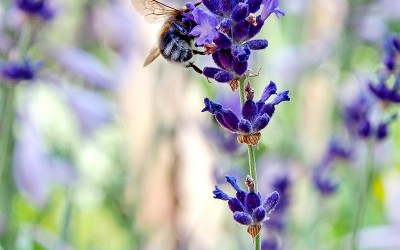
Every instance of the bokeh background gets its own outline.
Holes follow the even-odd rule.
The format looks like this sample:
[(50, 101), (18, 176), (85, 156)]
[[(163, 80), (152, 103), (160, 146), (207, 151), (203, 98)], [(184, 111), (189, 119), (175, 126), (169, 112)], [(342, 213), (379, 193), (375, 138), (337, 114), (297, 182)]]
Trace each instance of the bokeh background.
[[(246, 146), (237, 144), (236, 139), (220, 129), (209, 114), (201, 113), (204, 97), (216, 99), (234, 109), (238, 109), (239, 95), (231, 91), (229, 85), (212, 82), (181, 65), (170, 63), (160, 58), (147, 67), (141, 67), (151, 48), (156, 42), (160, 25), (147, 23), (128, 0), (48, 0), (55, 16), (48, 20), (31, 20), (9, 0), (2, 0), (0, 7), (0, 60), (2, 64), (22, 57), (17, 45), (28, 22), (33, 30), (26, 56), (40, 62), (40, 69), (33, 80), (18, 83), (16, 88), (13, 132), (14, 144), (10, 164), (1, 165), (0, 249), (169, 249), (220, 250), (251, 249), (252, 241), (245, 228), (235, 223), (226, 203), (213, 199), (212, 191), (216, 185), (229, 192), (223, 176), (227, 174), (235, 175), (244, 188), (247, 164)], [(270, 17), (258, 37), (269, 39), (269, 47), (250, 58), (251, 67), (261, 75), (251, 80), (258, 100), (261, 91), (271, 79), (278, 84), (278, 90), (290, 90), (291, 101), (278, 106), (274, 118), (264, 132), (257, 151), (257, 161), (260, 190), (264, 195), (276, 189), (283, 194), (280, 207), (272, 214), (262, 237), (271, 241), (271, 250), (277, 243), (280, 249), (347, 249), (356, 210), (359, 179), (369, 157), (367, 142), (350, 142), (357, 154), (352, 160), (336, 162), (328, 175), (340, 184), (331, 195), (321, 194), (313, 181), (313, 171), (323, 158), (332, 137), (346, 138), (343, 129), (342, 109), (382, 67), (382, 51), (384, 39), (391, 33), (400, 33), (400, 0), (282, 0), (279, 7), (287, 14), (279, 19)], [(376, 143), (372, 149), (376, 172), (359, 240), (361, 249), (400, 249), (400, 126), (398, 120), (390, 123), (390, 134), (384, 142)], [(201, 67), (213, 65), (212, 59), (197, 55), (196, 64)], [(1, 111), (4, 109), (5, 89), (6, 80), (2, 79)], [(164, 0), (166, 4), (176, 7), (183, 6), (185, 2)]]

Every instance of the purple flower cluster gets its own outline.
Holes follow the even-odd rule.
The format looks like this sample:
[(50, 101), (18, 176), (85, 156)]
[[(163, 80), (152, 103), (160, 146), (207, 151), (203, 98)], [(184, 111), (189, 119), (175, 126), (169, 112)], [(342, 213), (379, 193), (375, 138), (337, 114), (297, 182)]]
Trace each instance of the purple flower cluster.
[[(357, 137), (366, 139), (370, 138), (374, 138), (379, 141), (383, 140), (388, 137), (389, 125), (396, 117), (396, 115), (391, 115), (388, 117), (383, 117), (384, 112), (389, 105), (400, 103), (400, 67), (398, 67), (400, 55), (400, 41), (399, 37), (395, 35), (392, 35), (384, 41), (383, 62), (384, 66), (378, 74), (378, 82), (369, 81), (367, 84), (368, 89), (367, 93), (361, 94), (354, 99), (353, 102), (346, 106), (344, 110), (344, 119), (347, 127), (351, 135)], [(375, 110), (379, 110), (380, 122), (373, 118), (373, 113)]]
[(344, 144), (336, 139), (332, 139), (320, 163), (314, 168), (313, 173), (313, 182), (319, 192), (324, 195), (328, 195), (332, 194), (337, 190), (338, 186), (337, 182), (331, 178), (327, 176), (328, 171), (329, 171), (335, 162), (340, 161), (348, 161), (352, 159), (353, 151), (350, 147), (342, 145)]
[(15, 4), (20, 10), (33, 17), (38, 17), (43, 20), (46, 21), (52, 19), (54, 15), (54, 10), (49, 6), (48, 1), (44, 0), (15, 0)]
[(10, 81), (14, 82), (18, 82), (24, 80), (33, 80), (35, 77), (37, 72), (40, 68), (41, 67), (41, 63), (37, 62), (33, 62), (27, 59), (25, 59), (20, 62), (14, 61), (6, 63), (1, 63), (0, 61), (0, 76)]
[(386, 119), (378, 123), (371, 120), (372, 109), (374, 108), (374, 103), (370, 100), (364, 96), (360, 96), (351, 103), (351, 104), (345, 107), (344, 112), (344, 118), (348, 131), (349, 129), (350, 134), (356, 137), (364, 139), (373, 138), (377, 139), (379, 141), (383, 140), (387, 137), (388, 133), (389, 125), (396, 117), (396, 115), (393, 115)]
[[(400, 84), (400, 70), (398, 67), (398, 60), (400, 53), (400, 41), (397, 36), (393, 35), (384, 41), (384, 67), (378, 74), (379, 81), (376, 85), (371, 81), (367, 83), (368, 91), (360, 93), (348, 104), (343, 109), (343, 124), (347, 130), (351, 139), (355, 139), (383, 141), (389, 136), (389, 125), (398, 116), (394, 114), (387, 116), (382, 108), (385, 108), (391, 104), (395, 104), (400, 103), (400, 94), (399, 90)], [(354, 145), (345, 147), (344, 143), (337, 140), (332, 140), (327, 150), (321, 160), (316, 166), (313, 171), (313, 182), (318, 191), (324, 195), (329, 195), (334, 193), (337, 189), (339, 184), (327, 175), (333, 166), (338, 160), (347, 161), (352, 160), (355, 149)]]
[[(205, 67), (203, 73), (206, 77), (214, 79), (219, 82), (231, 82), (241, 77), (248, 70), (248, 60), (252, 50), (258, 50), (265, 49), (268, 45), (268, 41), (264, 39), (253, 39), (260, 31), (263, 26), (266, 19), (273, 13), (278, 17), (285, 13), (278, 9), (279, 0), (247, 0), (243, 1), (233, 0), (203, 0), (202, 3), (207, 7), (208, 11), (203, 10), (198, 6), (195, 7), (191, 2), (185, 5), (191, 12), (186, 14), (186, 18), (193, 21), (197, 24), (189, 34), (196, 37), (196, 46), (203, 46), (206, 54), (211, 54), (214, 61), (218, 68), (212, 67)], [(261, 9), (261, 5), (263, 5), (260, 15), (256, 16), (256, 13)], [(231, 85), (233, 90), (237, 88), (237, 84)]]
[[(260, 131), (265, 128), (268, 124), (275, 111), (275, 106), (284, 101), (289, 101), (288, 91), (277, 93), (277, 88), (275, 83), (271, 81), (269, 85), (265, 88), (259, 101), (253, 102), (254, 92), (250, 85), (247, 85), (246, 90), (246, 102), (243, 104), (240, 117), (229, 109), (225, 109), (222, 105), (214, 102), (206, 98), (204, 99), (205, 107), (202, 112), (207, 111), (214, 115), (218, 123), (224, 128), (233, 133), (238, 134), (237, 140), (241, 143), (245, 143), (251, 145), (257, 145), (260, 139), (261, 135)], [(272, 95), (276, 95), (274, 99), (269, 103), (265, 103)]]
[[(379, 100), (387, 105), (391, 103), (400, 103), (400, 68), (398, 64), (398, 61), (400, 57), (400, 40), (398, 36), (392, 35), (384, 42), (384, 59), (383, 59), (385, 67), (380, 73), (378, 83), (369, 82), (368, 85), (369, 89), (374, 96)], [(392, 77), (394, 78), (394, 84), (390, 86), (389, 82)]]
[(51, 8), (46, 0), (16, 0), (15, 3), (18, 8), (30, 16), (34, 17), (38, 17), (45, 21), (52, 19), (54, 15), (54, 10)]
[(261, 224), (265, 221), (269, 219), (268, 214), (272, 212), (277, 205), (280, 197), (278, 192), (275, 191), (268, 195), (263, 203), (261, 194), (254, 191), (254, 182), (248, 175), (246, 179), (246, 185), (248, 186), (249, 192), (247, 192), (238, 185), (236, 179), (232, 176), (226, 176), (227, 181), (236, 191), (236, 197), (231, 197), (225, 193), (216, 186), (213, 192), (214, 198), (227, 201), (229, 207), (233, 213), (233, 219), (240, 224), (248, 226), (248, 233), (254, 238), (258, 235), (261, 229)]

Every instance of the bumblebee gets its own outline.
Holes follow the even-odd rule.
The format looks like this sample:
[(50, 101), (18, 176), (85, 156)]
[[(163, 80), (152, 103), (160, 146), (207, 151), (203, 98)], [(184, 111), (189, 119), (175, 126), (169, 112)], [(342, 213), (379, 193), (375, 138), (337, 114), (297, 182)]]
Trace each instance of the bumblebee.
[[(154, 45), (144, 63), (144, 67), (148, 65), (156, 59), (161, 54), (166, 60), (185, 64), (186, 67), (191, 67), (198, 73), (202, 74), (202, 70), (190, 62), (194, 54), (205, 54), (203, 52), (192, 49), (191, 42), (194, 38), (188, 35), (189, 33), (195, 23), (189, 20), (183, 21), (184, 16), (183, 13), (188, 13), (189, 11), (186, 7), (181, 9), (176, 9), (155, 0), (132, 0), (133, 5), (140, 13), (144, 15), (146, 21), (151, 23), (164, 22), (160, 33), (158, 42)], [(194, 5), (196, 6), (202, 3), (200, 2)]]

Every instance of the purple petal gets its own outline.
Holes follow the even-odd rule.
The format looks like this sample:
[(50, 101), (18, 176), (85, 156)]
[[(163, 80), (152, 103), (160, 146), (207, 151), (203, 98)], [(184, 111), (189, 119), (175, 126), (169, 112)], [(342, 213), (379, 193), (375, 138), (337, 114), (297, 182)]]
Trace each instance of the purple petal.
[(233, 176), (226, 175), (225, 177), (228, 183), (238, 192), (244, 191), (237, 183), (237, 181), (235, 177)]
[(248, 0), (245, 2), (249, 5), (249, 9), (250, 13), (255, 13), (259, 10), (261, 6), (262, 0)]
[(234, 79), (234, 75), (231, 73), (227, 71), (223, 70), (221, 70), (221, 71), (216, 74), (215, 73), (214, 79), (219, 82), (223, 83), (232, 81)]
[(267, 114), (270, 118), (272, 117), (275, 111), (275, 106), (273, 104), (269, 103), (267, 104), (262, 106), (262, 107), (259, 113), (261, 115)]
[(253, 210), (253, 212), (252, 216), (256, 224), (257, 223), (262, 222), (266, 217), (266, 210), (261, 206), (258, 207)]
[(238, 125), (238, 128), (239, 132), (246, 134), (249, 134), (250, 133), (252, 128), (251, 123), (247, 120), (241, 119)]
[(206, 43), (212, 43), (212, 42), (214, 38), (217, 34), (217, 32), (216, 28), (218, 24), (218, 21), (215, 16), (211, 13), (203, 10), (198, 7), (196, 7), (192, 12), (195, 21), (198, 25), (193, 28), (189, 34), (190, 35), (194, 36), (198, 36), (196, 43), (198, 45), (202, 45)]
[(221, 69), (209, 67), (205, 67), (203, 70), (203, 74), (207, 77), (209, 78), (213, 78), (214, 80), (215, 75), (221, 71)]
[(261, 195), (258, 193), (251, 192), (247, 194), (245, 200), (245, 206), (251, 211), (256, 208), (260, 206), (262, 202), (261, 199)]
[(277, 205), (279, 201), (280, 197), (279, 193), (276, 191), (275, 191), (268, 195), (268, 196), (265, 201), (264, 200), (263, 206), (268, 214), (269, 213), (270, 213)]
[(237, 131), (229, 127), (227, 123), (225, 121), (221, 113), (217, 113), (215, 116), (216, 119), (219, 124), (224, 128), (230, 131), (230, 132), (234, 133)]
[(239, 211), (239, 212), (243, 212), (243, 208), (241, 203), (237, 198), (233, 198), (228, 201), (228, 205), (231, 210), (233, 213)]
[(249, 46), (246, 45), (246, 44), (243, 46), (239, 45), (233, 46), (232, 51), (232, 55), (240, 62), (244, 62), (248, 60), (251, 52)]
[(204, 99), (205, 108), (200, 112), (204, 112), (207, 111), (211, 113), (211, 114), (215, 114), (221, 110), (222, 109), (222, 105), (214, 102), (210, 100), (207, 98)]
[(220, 8), (222, 12), (226, 15), (228, 15), (232, 12), (233, 8), (237, 5), (237, 0), (221, 0), (220, 3)]
[(253, 123), (258, 113), (257, 107), (254, 101), (252, 100), (248, 100), (243, 104), (241, 113), (243, 118), (247, 120), (251, 123)]
[(191, 2), (187, 2), (186, 4), (185, 2), (185, 6), (189, 11), (193, 11), (195, 9), (195, 5)]
[(277, 95), (271, 103), (271, 104), (275, 106), (276, 105), (284, 101), (290, 101), (290, 99), (289, 94), (288, 96), (289, 91), (284, 91), (282, 92), (277, 94)]
[(279, 0), (263, 0), (264, 9), (261, 11), (261, 18), (264, 22), (270, 15), (270, 14), (275, 13), (278, 19), (279, 19), (279, 15), (280, 13), (283, 17), (284, 16), (284, 12), (276, 8), (279, 6)]
[(247, 213), (243, 212), (235, 212), (233, 216), (233, 219), (240, 224), (245, 225), (251, 225), (252, 223), (252, 218)]
[(377, 140), (382, 140), (386, 138), (388, 134), (388, 123), (380, 123), (377, 128), (376, 131), (376, 136)]
[(270, 120), (270, 116), (269, 118), (268, 114), (263, 114), (263, 115), (257, 118), (253, 125), (252, 132), (257, 132), (265, 128), (268, 124)]
[(215, 186), (215, 190), (213, 191), (214, 197), (212, 198), (223, 200), (229, 200), (227, 201), (231, 200), (231, 197), (218, 188), (218, 186)]
[(238, 3), (240, 4), (236, 5), (232, 12), (231, 17), (233, 21), (238, 22), (244, 20), (249, 14), (249, 7), (247, 4), (243, 3)]
[(250, 27), (250, 23), (245, 20), (243, 20), (239, 22), (233, 27), (232, 34), (232, 36), (235, 41), (240, 42), (248, 37)]
[(219, 8), (219, 0), (202, 0), (202, 2), (208, 9), (209, 10), (213, 13), (219, 15), (221, 15), (221, 12)]
[(270, 81), (269, 85), (265, 87), (265, 88), (260, 99), (260, 102), (264, 103), (266, 101), (270, 98), (271, 95), (276, 94), (277, 88), (275, 83), (271, 81)]
[(225, 122), (230, 129), (234, 131), (237, 131), (239, 120), (239, 118), (230, 110), (223, 109), (222, 111), (221, 109), (221, 113)]
[(214, 39), (214, 42), (217, 47), (221, 49), (229, 49), (231, 47), (232, 43), (230, 39), (224, 34), (220, 32), (219, 31), (217, 35)]
[(255, 39), (257, 40), (252, 40), (245, 43), (251, 50), (258, 50), (265, 49), (268, 45), (268, 41), (264, 39)]
[(246, 72), (248, 68), (248, 63), (247, 61), (241, 62), (240, 62), (236, 60), (235, 60), (233, 65), (233, 69), (237, 75), (242, 76), (245, 72), (246, 74)]
[(231, 28), (233, 23), (231, 19), (229, 18), (224, 18), (220, 23), (220, 27), (224, 30), (229, 30)]
[(218, 60), (218, 62), (214, 59), (217, 65), (224, 69), (228, 70), (233, 68), (234, 58), (230, 49), (221, 49), (215, 53)]

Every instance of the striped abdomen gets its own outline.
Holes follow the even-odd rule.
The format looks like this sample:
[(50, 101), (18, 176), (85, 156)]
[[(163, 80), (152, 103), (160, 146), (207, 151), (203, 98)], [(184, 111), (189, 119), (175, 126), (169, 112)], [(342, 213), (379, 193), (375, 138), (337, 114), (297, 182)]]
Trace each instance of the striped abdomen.
[(168, 60), (176, 62), (186, 62), (190, 60), (193, 56), (192, 50), (190, 44), (190, 39), (187, 35), (183, 35), (172, 26), (170, 26), (166, 32), (162, 35), (159, 44), (159, 46), (162, 56)]

